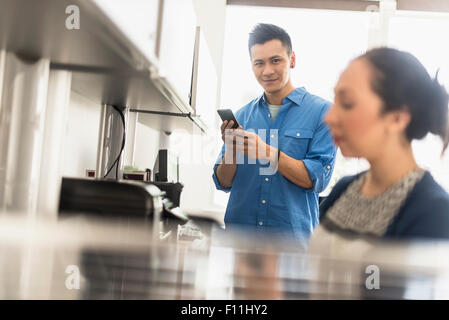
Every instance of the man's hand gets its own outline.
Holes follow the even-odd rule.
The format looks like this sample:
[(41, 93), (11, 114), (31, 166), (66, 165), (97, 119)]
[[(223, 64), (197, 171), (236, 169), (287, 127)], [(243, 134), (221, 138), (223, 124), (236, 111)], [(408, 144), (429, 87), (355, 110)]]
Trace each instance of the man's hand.
[[(267, 160), (271, 163), (276, 163), (276, 171), (278, 171), (288, 180), (297, 185), (307, 189), (313, 188), (313, 184), (303, 161), (295, 159), (282, 152), (278, 160), (278, 149), (267, 144), (255, 133), (243, 130), (241, 126), (237, 129), (231, 129), (233, 121), (228, 124), (226, 120), (221, 127), (223, 141), (226, 143), (226, 149), (222, 164), (219, 165), (216, 172), (220, 185), (225, 188), (231, 188), (236, 170), (236, 151), (245, 155), (250, 158), (258, 160)], [(233, 149), (233, 161), (225, 162), (226, 154)]]
[[(226, 119), (221, 125), (221, 129), (222, 139), (225, 144), (225, 153), (223, 159), (224, 163), (235, 164), (236, 162), (236, 138), (233, 134), (233, 131), (243, 128), (240, 126), (236, 129), (232, 129), (233, 124), (234, 126), (234, 122), (232, 119), (229, 123)], [(232, 153), (232, 162), (227, 161), (230, 157), (228, 156)]]
[(221, 127), (221, 131), (222, 137), (223, 142), (226, 143), (226, 138), (225, 140), (226, 135), (228, 135), (232, 133), (232, 131), (239, 129), (242, 129), (242, 126), (240, 126), (236, 129), (232, 129), (233, 124), (234, 126), (234, 122), (232, 119), (228, 124), (228, 121), (226, 120), (222, 123)]
[(262, 160), (275, 161), (275, 157), (277, 156), (277, 150), (264, 142), (257, 133), (247, 131), (240, 129), (235, 129), (231, 134), (237, 137), (237, 141), (233, 143), (236, 145), (236, 151), (243, 154), (248, 157), (254, 159), (258, 160)]
[[(232, 120), (228, 123), (225, 119), (221, 126), (222, 139), (225, 144), (225, 151), (224, 155), (222, 159), (222, 163), (217, 167), (216, 172), (219, 183), (223, 188), (231, 188), (236, 171), (237, 165), (236, 163), (235, 138), (232, 134), (232, 132), (237, 129), (231, 129), (234, 123)], [(243, 129), (240, 125), (238, 129)]]

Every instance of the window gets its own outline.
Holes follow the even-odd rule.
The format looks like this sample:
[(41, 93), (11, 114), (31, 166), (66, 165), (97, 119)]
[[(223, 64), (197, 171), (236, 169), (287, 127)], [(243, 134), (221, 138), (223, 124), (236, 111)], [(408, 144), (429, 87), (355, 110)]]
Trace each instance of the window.
[(263, 92), (252, 73), (247, 46), (248, 35), (254, 25), (258, 23), (273, 23), (283, 28), (289, 33), (297, 59), (297, 64), (291, 75), (295, 86), (305, 86), (308, 91), (333, 101), (333, 88), (340, 73), (351, 59), (364, 52), (367, 47), (370, 12), (362, 12), (302, 9), (232, 6), (227, 6), (227, 20), (225, 38), (225, 46), (223, 64), (222, 105), (237, 110), (259, 95)]

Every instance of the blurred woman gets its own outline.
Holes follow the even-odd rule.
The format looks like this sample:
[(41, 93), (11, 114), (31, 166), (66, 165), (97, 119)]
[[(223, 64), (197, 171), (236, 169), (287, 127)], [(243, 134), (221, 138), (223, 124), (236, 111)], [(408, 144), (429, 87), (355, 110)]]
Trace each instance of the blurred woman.
[(341, 179), (320, 207), (320, 224), (314, 232), (312, 239), (331, 240), (338, 238), (352, 239), (361, 237), (407, 239), (418, 238), (449, 238), (449, 195), (433, 178), (429, 172), (419, 167), (414, 158), (411, 145), (411, 140), (424, 138), (429, 132), (440, 136), (443, 141), (443, 154), (448, 144), (448, 94), (438, 82), (436, 77), (432, 80), (423, 65), (411, 54), (391, 48), (379, 48), (371, 50), (352, 61), (341, 75), (335, 88), (335, 101), (325, 118), (335, 141), (344, 156), (365, 158), (370, 163), (370, 169), (359, 174)]

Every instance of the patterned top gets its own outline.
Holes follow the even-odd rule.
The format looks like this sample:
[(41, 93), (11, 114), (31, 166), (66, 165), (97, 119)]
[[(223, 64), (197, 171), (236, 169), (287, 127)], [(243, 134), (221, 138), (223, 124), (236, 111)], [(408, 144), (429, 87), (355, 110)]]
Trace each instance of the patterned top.
[(380, 195), (372, 197), (363, 196), (360, 192), (364, 180), (365, 174), (363, 174), (351, 183), (343, 194), (339, 198), (329, 210), (322, 223), (329, 229), (337, 228), (361, 234), (372, 235), (380, 237), (385, 233), (390, 223), (396, 215), (410, 192), (414, 187), (424, 176), (425, 170), (418, 168), (409, 173)]

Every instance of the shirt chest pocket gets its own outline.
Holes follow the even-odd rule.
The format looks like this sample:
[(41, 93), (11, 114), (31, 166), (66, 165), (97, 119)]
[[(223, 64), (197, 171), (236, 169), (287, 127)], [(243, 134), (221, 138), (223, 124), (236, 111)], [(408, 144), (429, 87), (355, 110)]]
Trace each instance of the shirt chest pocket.
[(303, 159), (305, 156), (309, 147), (309, 145), (313, 136), (313, 130), (309, 129), (296, 128), (294, 129), (288, 129), (284, 132), (282, 144), (281, 151), (292, 157), (296, 159)]

